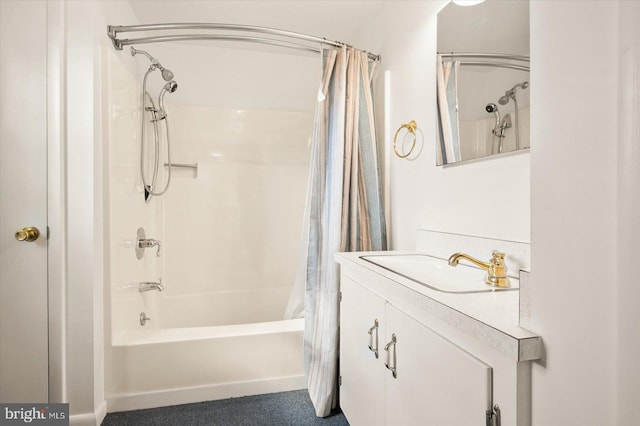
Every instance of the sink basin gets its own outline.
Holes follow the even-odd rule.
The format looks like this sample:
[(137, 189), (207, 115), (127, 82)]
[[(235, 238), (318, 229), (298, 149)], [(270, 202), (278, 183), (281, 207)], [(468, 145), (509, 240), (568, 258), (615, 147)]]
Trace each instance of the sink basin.
[(447, 261), (426, 255), (388, 254), (381, 255), (364, 255), (359, 258), (402, 276), (428, 288), (445, 293), (473, 293), (518, 291), (519, 280), (515, 278), (510, 278), (512, 288), (498, 288), (489, 286), (485, 282), (486, 272), (481, 269), (461, 264), (454, 268), (448, 265)]

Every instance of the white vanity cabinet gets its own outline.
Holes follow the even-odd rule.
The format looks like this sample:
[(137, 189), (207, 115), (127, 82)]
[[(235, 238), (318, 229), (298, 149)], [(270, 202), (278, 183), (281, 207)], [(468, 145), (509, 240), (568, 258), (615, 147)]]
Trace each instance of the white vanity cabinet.
[(501, 291), (486, 288), (483, 270), (451, 268), (445, 259), (414, 252), (362, 252), (337, 254), (336, 259), (340, 266), (341, 297), (340, 314), (340, 404), (351, 426), (387, 425), (392, 426), (443, 426), (486, 425), (531, 426), (531, 362), (541, 358), (543, 351), (542, 337), (519, 326), (520, 280), (512, 276), (512, 289)]
[(473, 425), (484, 424), (487, 409), (492, 406), (492, 368), (468, 353), (351, 279), (343, 275), (341, 279), (340, 340), (340, 371), (341, 379), (340, 398), (342, 410), (352, 426), (387, 425)]

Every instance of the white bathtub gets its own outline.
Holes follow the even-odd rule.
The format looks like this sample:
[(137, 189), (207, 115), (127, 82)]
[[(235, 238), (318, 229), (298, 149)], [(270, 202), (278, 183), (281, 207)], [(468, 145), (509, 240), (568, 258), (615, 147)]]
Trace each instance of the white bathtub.
[(272, 289), (256, 291), (209, 293), (191, 295), (171, 296), (155, 291), (141, 294), (151, 320), (147, 325), (114, 333), (111, 354), (111, 375), (108, 379), (110, 393), (107, 397), (109, 412), (155, 407), (306, 388), (303, 369), (303, 339), (304, 319), (280, 320), (287, 299), (284, 290)]

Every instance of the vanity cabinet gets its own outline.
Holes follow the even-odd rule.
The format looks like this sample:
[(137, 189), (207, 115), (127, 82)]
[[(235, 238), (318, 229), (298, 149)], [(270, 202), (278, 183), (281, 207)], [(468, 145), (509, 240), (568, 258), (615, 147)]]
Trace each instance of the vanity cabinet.
[(369, 290), (344, 275), (341, 279), (340, 332), (340, 395), (341, 407), (351, 426), (388, 425), (472, 425), (485, 424), (487, 411), (492, 405), (492, 368)]

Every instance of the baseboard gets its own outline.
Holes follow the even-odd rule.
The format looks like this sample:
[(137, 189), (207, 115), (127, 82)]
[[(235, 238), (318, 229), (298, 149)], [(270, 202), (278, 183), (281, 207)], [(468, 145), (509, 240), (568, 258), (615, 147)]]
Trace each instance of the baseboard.
[(100, 404), (96, 411), (95, 415), (96, 419), (96, 424), (97, 426), (101, 425), (102, 421), (103, 421), (107, 414), (107, 401), (103, 400)]
[(287, 391), (306, 389), (306, 379), (304, 375), (298, 375), (253, 381), (237, 382), (203, 386), (126, 394), (111, 396), (107, 398), (107, 412), (113, 412), (126, 411), (208, 401), (230, 398)]
[(94, 413), (88, 412), (90, 413), (75, 414), (69, 416), (69, 426), (99, 426), (104, 419), (107, 413), (107, 401), (103, 400), (97, 408)]

